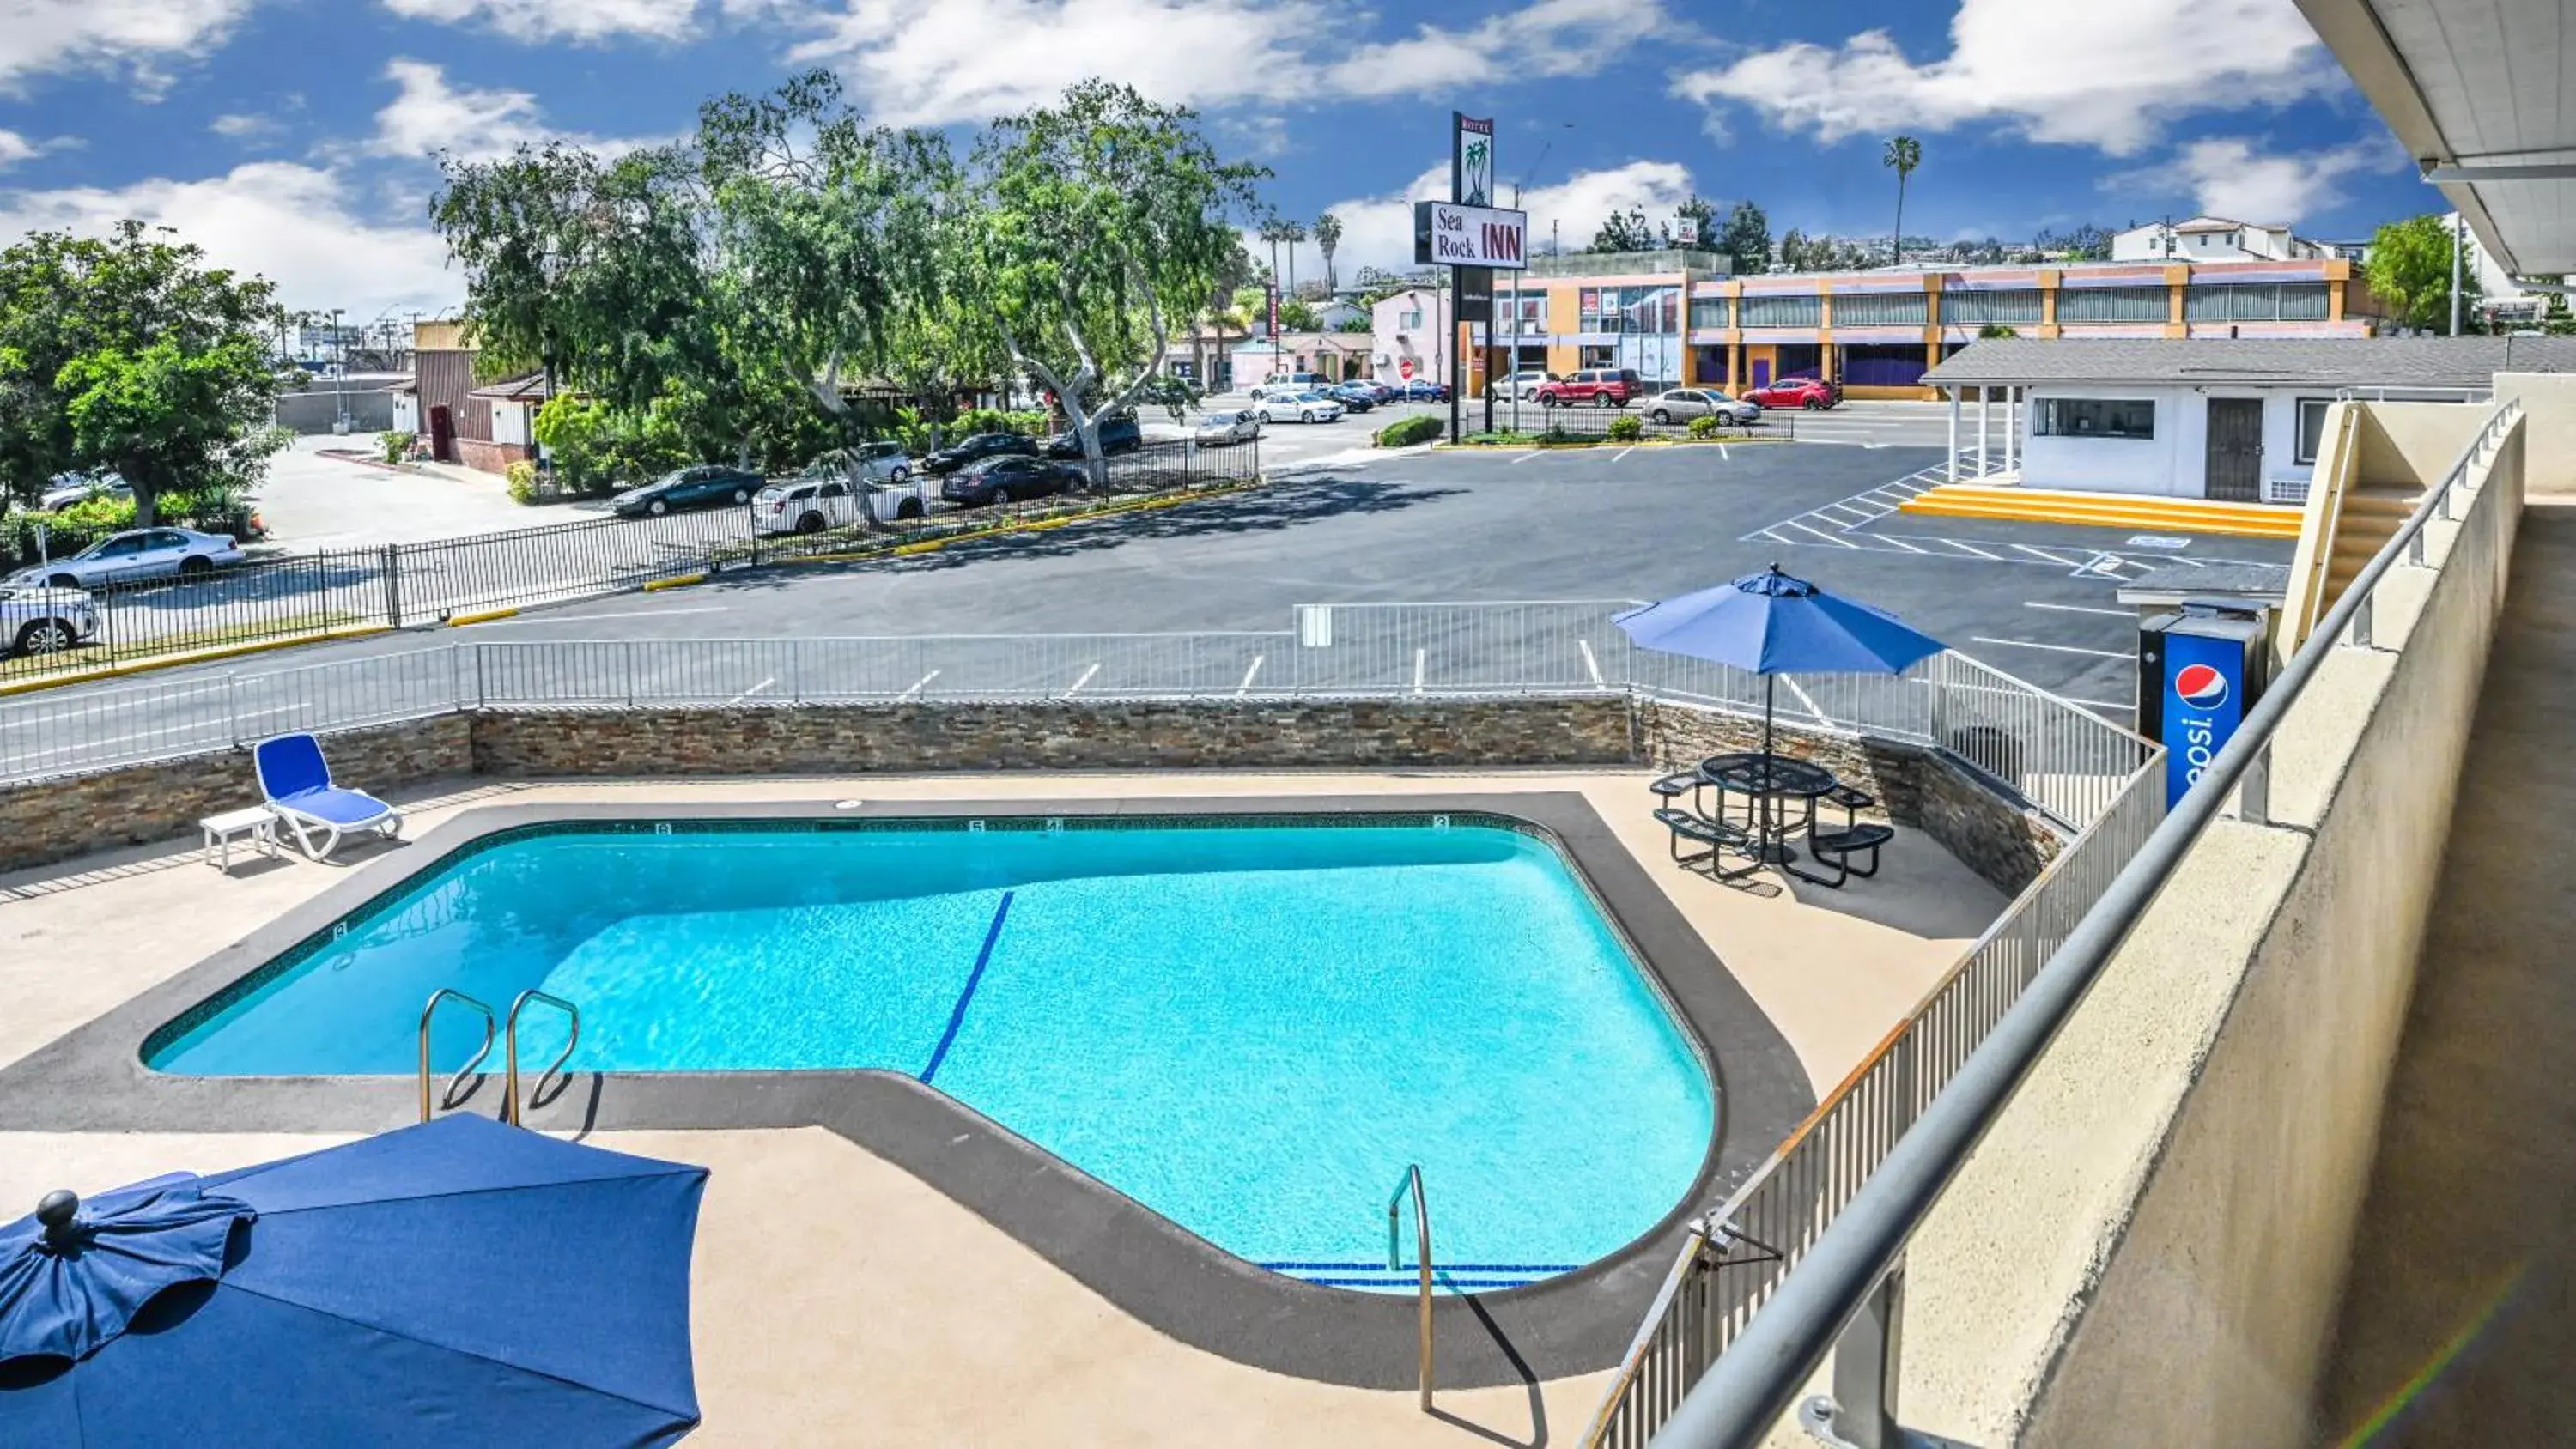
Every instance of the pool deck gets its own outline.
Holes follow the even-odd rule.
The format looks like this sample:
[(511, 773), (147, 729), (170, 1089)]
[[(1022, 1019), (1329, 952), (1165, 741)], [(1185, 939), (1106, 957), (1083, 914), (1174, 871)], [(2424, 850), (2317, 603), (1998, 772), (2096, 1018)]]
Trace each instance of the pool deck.
[[(1205, 1443), (1215, 1423), (1228, 1443), (1530, 1443), (1577, 1434), (1607, 1379), (1602, 1372), (1440, 1395), (1451, 1422), (1419, 1414), (1408, 1391), (1340, 1387), (1255, 1367), (1190, 1346), (1135, 1319), (1041, 1253), (885, 1158), (823, 1128), (596, 1132), (600, 1144), (712, 1166), (694, 1282), (698, 1377), (708, 1423), (693, 1443), (949, 1442)], [(1774, 879), (1754, 890), (1725, 887), (1672, 867), (1639, 772), (1383, 773), (982, 776), (499, 785), (479, 781), (403, 800), (415, 840), (478, 805), (704, 805), (862, 798), (874, 809), (896, 802), (987, 801), (1042, 814), (1044, 802), (1257, 796), (1280, 809), (1317, 796), (1579, 793), (1788, 1042), (1814, 1091), (1825, 1092), (1874, 1045), (2005, 902), (1919, 832), (1902, 831), (1879, 878), (1838, 893)], [(199, 864), (189, 844), (118, 851), (0, 879), (0, 1069), (24, 1059), (335, 887), (385, 849), (362, 843), (333, 864), (236, 858), (231, 877)], [(177, 1166), (210, 1171), (336, 1140), (307, 1134), (27, 1131), (0, 1132), (0, 1206), (61, 1185), (92, 1191)]]

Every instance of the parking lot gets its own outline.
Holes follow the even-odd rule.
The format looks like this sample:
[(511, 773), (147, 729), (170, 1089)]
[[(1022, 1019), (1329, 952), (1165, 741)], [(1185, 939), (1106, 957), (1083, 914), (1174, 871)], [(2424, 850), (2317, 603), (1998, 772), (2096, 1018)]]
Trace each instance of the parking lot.
[[(1275, 636), (1295, 628), (1295, 605), (1356, 602), (1652, 599), (1721, 581), (1772, 562), (1890, 610), (1981, 661), (2122, 718), (2133, 703), (2134, 616), (2113, 595), (2137, 550), (2123, 532), (1927, 520), (1835, 506), (1937, 467), (1940, 449), (1766, 444), (1731, 447), (1425, 452), (1314, 467), (1252, 492), (1178, 508), (964, 545), (900, 561), (763, 569), (664, 594), (604, 597), (447, 633), (410, 632), (274, 655), (274, 668), (468, 638), (489, 642), (594, 639), (745, 641), (884, 635), (1042, 635), (1226, 631)], [(1132, 671), (1165, 668), (1148, 644), (1047, 645), (1017, 641), (955, 646), (899, 681), (904, 660), (886, 666), (892, 694), (934, 669), (971, 669), (1017, 686), (1100, 693)], [(786, 679), (752, 647), (713, 643), (688, 651), (685, 665), (755, 697)], [(2232, 538), (2183, 538), (2155, 558), (2281, 561), (2289, 545)], [(1260, 657), (1267, 672), (1285, 666), (1250, 637), (1236, 653), (1175, 666), (1236, 680)], [(89, 706), (89, 689), (51, 692), (21, 705), (72, 714)], [(154, 674), (156, 685), (242, 672), (236, 666)], [(1362, 659), (1372, 678), (1408, 661)]]

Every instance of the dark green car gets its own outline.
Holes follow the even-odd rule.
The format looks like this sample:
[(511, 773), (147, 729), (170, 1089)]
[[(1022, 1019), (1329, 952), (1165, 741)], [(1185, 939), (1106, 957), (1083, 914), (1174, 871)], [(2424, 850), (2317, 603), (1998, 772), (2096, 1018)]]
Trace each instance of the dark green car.
[(614, 513), (623, 517), (656, 516), (670, 512), (746, 504), (766, 483), (761, 475), (724, 465), (704, 464), (678, 469), (653, 482), (618, 493), (611, 499)]

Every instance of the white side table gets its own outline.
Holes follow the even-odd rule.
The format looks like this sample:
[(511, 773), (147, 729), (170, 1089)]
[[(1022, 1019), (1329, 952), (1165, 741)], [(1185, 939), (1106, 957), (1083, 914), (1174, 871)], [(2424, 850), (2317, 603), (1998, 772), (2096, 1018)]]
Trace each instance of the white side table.
[(230, 846), (236, 837), (247, 836), (272, 858), (277, 854), (276, 817), (265, 807), (255, 807), (207, 817), (200, 821), (203, 838), (203, 857), (207, 863), (228, 872)]

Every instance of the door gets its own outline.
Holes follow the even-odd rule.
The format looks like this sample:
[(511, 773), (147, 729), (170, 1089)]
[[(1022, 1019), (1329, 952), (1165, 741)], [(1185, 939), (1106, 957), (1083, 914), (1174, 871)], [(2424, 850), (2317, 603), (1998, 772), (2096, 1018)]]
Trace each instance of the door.
[(2264, 404), (2260, 399), (2212, 398), (2208, 400), (2205, 496), (2216, 501), (2259, 502)]
[(1756, 358), (1751, 361), (1751, 383), (1754, 390), (1766, 389), (1771, 380), (1772, 364), (1768, 358)]
[(454, 462), (452, 413), (448, 406), (433, 406), (430, 413), (431, 455), (435, 461)]

